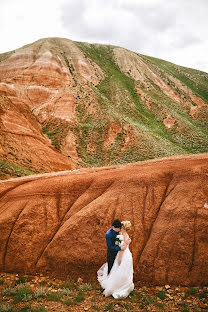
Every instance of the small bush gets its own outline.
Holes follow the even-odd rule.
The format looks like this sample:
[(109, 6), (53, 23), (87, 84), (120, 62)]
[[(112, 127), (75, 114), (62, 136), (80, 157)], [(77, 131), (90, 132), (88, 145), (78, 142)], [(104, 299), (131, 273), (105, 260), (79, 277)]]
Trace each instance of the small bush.
[(27, 280), (28, 279), (23, 276), (21, 276), (18, 278), (19, 279), (15, 281), (16, 284), (19, 285), (17, 284), (22, 284), (26, 283)]
[(0, 312), (13, 312), (13, 309), (8, 305), (0, 305)]
[(60, 301), (60, 299), (64, 296), (59, 292), (51, 292), (47, 294), (47, 300), (50, 301)]
[(71, 289), (75, 290), (73, 289), (78, 289), (78, 287), (75, 281), (69, 280), (68, 280), (63, 284), (61, 286), (62, 289), (67, 288), (73, 290)]
[(130, 311), (134, 309), (133, 308), (132, 306), (128, 304), (124, 304), (123, 306), (126, 311)]
[(60, 293), (62, 296), (68, 296), (73, 295), (73, 293), (70, 289), (66, 288), (65, 288), (61, 290)]
[(69, 300), (65, 300), (64, 303), (69, 306), (74, 304), (74, 301), (70, 299)]
[(48, 285), (49, 288), (54, 288), (54, 284), (50, 282)]
[(131, 292), (129, 297), (131, 302), (133, 303), (137, 302), (139, 298), (141, 298), (142, 295), (138, 292), (136, 292), (135, 290)]
[(43, 286), (48, 282), (44, 280), (40, 281), (39, 284), (41, 286)]
[(49, 310), (44, 307), (38, 307), (32, 310), (34, 312), (49, 312), (47, 311)]
[(35, 299), (39, 298), (43, 298), (48, 294), (48, 290), (47, 290), (43, 288), (39, 288), (41, 289), (37, 289), (34, 293), (34, 298), (37, 298)]
[(207, 298), (207, 294), (204, 292), (200, 292), (199, 297), (200, 299)]
[(93, 304), (91, 308), (96, 311), (100, 311), (100, 308), (98, 306), (94, 305)]
[(0, 285), (3, 285), (4, 284), (4, 280), (1, 279), (0, 281)]
[(92, 285), (88, 283), (84, 283), (86, 284), (83, 284), (78, 288), (82, 291), (89, 291), (93, 289)]
[(28, 286), (20, 285), (17, 289), (16, 294), (15, 292), (14, 303), (23, 302), (27, 302), (31, 300), (32, 300), (32, 292), (30, 288)]
[(31, 311), (31, 306), (25, 306), (21, 308), (18, 312), (24, 312)]
[(159, 291), (154, 295), (157, 297), (161, 299), (162, 300), (166, 298), (166, 294), (165, 290), (161, 290)]
[(188, 298), (187, 294), (185, 294), (181, 296), (182, 301), (183, 300), (186, 300)]
[(195, 295), (197, 291), (196, 288), (193, 287), (189, 289), (188, 292), (189, 295)]
[(113, 303), (110, 303), (104, 306), (104, 311), (109, 311), (113, 309)]
[(3, 288), (1, 292), (3, 296), (14, 296), (16, 293), (16, 289), (14, 288), (9, 287), (11, 286), (5, 286), (7, 287)]
[(93, 282), (90, 284), (93, 290), (102, 290), (102, 289), (101, 285), (95, 282)]
[(97, 301), (97, 297), (95, 296), (94, 295), (91, 299), (91, 302), (96, 302)]
[(133, 291), (130, 292), (130, 296), (135, 296), (136, 293), (134, 289)]
[(152, 297), (148, 295), (149, 296), (144, 297), (143, 302), (146, 306), (147, 306), (151, 304), (155, 303), (154, 297), (153, 299)]
[(75, 296), (75, 301), (78, 302), (84, 301), (85, 299), (84, 295), (83, 295), (82, 291), (79, 291), (76, 297)]

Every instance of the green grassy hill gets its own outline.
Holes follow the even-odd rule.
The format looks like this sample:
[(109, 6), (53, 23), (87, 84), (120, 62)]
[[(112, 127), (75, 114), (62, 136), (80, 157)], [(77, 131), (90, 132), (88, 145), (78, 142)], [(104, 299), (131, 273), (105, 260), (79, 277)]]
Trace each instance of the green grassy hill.
[[(208, 152), (208, 73), (184, 67), (156, 58), (139, 54), (119, 47), (78, 42), (60, 38), (46, 38), (18, 49), (24, 59), (24, 53), (33, 53), (34, 65), (43, 53), (50, 53), (62, 70), (64, 66), (71, 80), (64, 88), (55, 88), (58, 95), (45, 102), (42, 98), (28, 102), (34, 115), (44, 134), (55, 148), (69, 158), (73, 158), (75, 153), (77, 165), (85, 167), (100, 166), (133, 162), (153, 158), (183, 154), (201, 153)], [(58, 101), (65, 94), (72, 94), (74, 98), (74, 115), (68, 118), (64, 115), (56, 114)], [(10, 79), (18, 91), (19, 96), (24, 95), (33, 84), (35, 75), (32, 70), (27, 68), (18, 70), (19, 77), (27, 72), (31, 82), (22, 79), (21, 85), (15, 83), (10, 71)], [(0, 82), (8, 82), (8, 77), (1, 76), (1, 64), (9, 63), (16, 51), (11, 52), (0, 55)], [(12, 158), (5, 159), (5, 154), (2, 158), (24, 168), (23, 162), (17, 163)], [(72, 137), (74, 153), (72, 153), (72, 147), (66, 151), (66, 146)], [(48, 83), (47, 88), (52, 84), (54, 71), (43, 79), (50, 78), (52, 82)], [(34, 172), (38, 172), (34, 165)], [(67, 105), (72, 105), (70, 101)], [(40, 88), (44, 87), (40, 84)]]

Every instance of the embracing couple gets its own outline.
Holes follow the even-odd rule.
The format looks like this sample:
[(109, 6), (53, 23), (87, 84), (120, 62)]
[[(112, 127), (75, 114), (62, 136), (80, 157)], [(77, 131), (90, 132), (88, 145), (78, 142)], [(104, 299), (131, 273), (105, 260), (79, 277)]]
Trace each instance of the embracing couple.
[(97, 273), (99, 282), (104, 290), (104, 295), (108, 296), (112, 295), (116, 299), (120, 298), (124, 298), (128, 296), (130, 292), (134, 290), (133, 277), (133, 262), (132, 255), (129, 249), (129, 245), (131, 241), (127, 232), (131, 229), (131, 225), (130, 221), (123, 221), (121, 222), (117, 219), (113, 221), (111, 229), (106, 232), (107, 254), (107, 262), (99, 269)]

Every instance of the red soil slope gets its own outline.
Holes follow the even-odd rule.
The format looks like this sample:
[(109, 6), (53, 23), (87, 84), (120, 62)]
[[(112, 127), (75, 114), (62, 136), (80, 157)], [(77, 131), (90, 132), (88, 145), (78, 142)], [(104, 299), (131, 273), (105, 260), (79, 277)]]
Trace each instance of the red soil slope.
[(70, 172), (63, 172), (39, 175), (8, 180), (0, 182), (0, 258), (0, 270), (8, 272), (53, 272), (60, 275), (68, 275), (73, 278), (80, 276), (91, 279), (96, 276), (96, 271), (105, 261), (106, 253), (105, 234), (114, 218), (131, 221), (133, 226), (131, 231), (132, 243), (131, 247), (134, 260), (135, 279), (154, 284), (161, 284), (168, 283), (173, 284), (194, 285), (207, 283), (208, 275), (208, 154), (166, 158), (119, 166), (77, 170)]

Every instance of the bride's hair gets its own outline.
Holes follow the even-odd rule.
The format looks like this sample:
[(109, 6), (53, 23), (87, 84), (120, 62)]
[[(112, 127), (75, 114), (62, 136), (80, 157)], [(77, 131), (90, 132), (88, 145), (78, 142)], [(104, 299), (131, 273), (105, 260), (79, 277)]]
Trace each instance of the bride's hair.
[(130, 230), (131, 228), (131, 222), (129, 221), (122, 221), (121, 223), (121, 227), (126, 231)]

